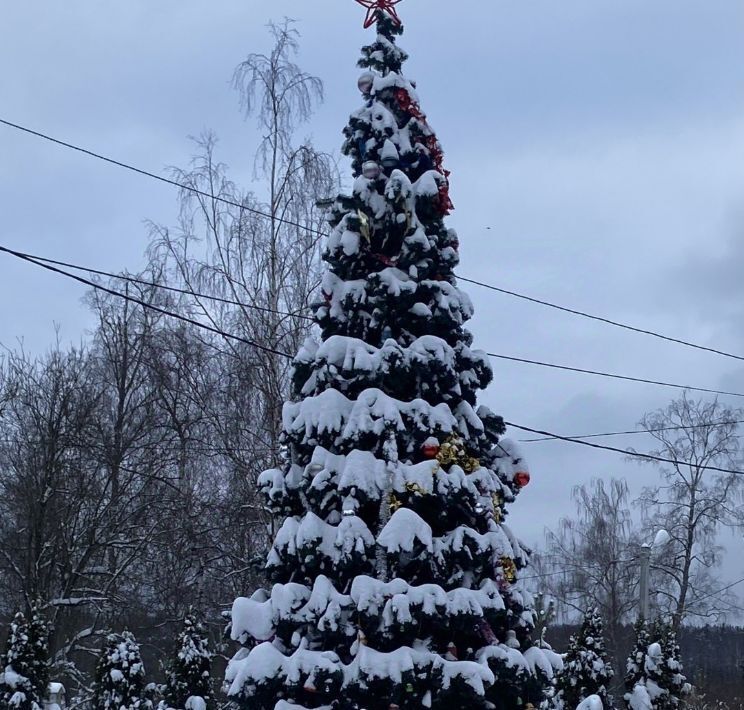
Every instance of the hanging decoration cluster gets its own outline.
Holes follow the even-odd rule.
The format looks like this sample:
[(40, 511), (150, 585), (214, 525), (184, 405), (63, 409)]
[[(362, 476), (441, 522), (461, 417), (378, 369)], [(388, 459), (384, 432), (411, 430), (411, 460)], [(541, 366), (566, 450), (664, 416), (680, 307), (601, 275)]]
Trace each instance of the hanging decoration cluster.
[(461, 438), (453, 435), (449, 437), (441, 444), (433, 437), (428, 438), (424, 443), (421, 450), (425, 458), (434, 459), (438, 462), (439, 466), (459, 465), (466, 473), (472, 473), (480, 468), (480, 463), (478, 459), (469, 455)]

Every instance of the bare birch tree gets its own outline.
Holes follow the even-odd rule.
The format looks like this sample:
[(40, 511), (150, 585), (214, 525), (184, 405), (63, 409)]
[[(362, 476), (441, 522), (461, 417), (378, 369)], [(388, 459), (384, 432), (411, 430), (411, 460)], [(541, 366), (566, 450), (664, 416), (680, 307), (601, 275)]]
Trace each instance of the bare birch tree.
[(235, 537), (234, 575), (249, 574), (260, 554), (255, 537), (266, 517), (256, 494), (255, 481), (261, 470), (277, 465), (280, 459), (281, 405), (287, 394), (291, 362), (284, 354), (294, 354), (310, 329), (309, 308), (319, 282), (323, 215), (315, 203), (333, 192), (337, 182), (331, 157), (316, 150), (309, 140), (298, 140), (297, 133), (322, 97), (322, 82), (304, 71), (294, 62), (299, 36), (288, 20), (281, 25), (269, 25), (274, 44), (270, 54), (251, 54), (235, 71), (234, 80), (246, 117), (255, 118), (262, 138), (254, 159), (254, 175), (260, 186), (257, 193), (239, 188), (228, 176), (227, 167), (216, 159), (216, 139), (208, 134), (197, 140), (198, 152), (189, 169), (173, 171), (178, 181), (200, 192), (182, 191), (179, 223), (175, 229), (153, 226), (152, 255), (168, 275), (191, 291), (224, 299), (220, 303), (195, 295), (188, 308), (221, 331), (239, 336), (256, 345), (211, 337), (206, 338), (221, 374), (219, 396), (214, 398), (208, 411), (216, 440), (232, 466), (231, 494), (234, 501), (240, 501), (239, 517), (251, 530)]
[(623, 625), (628, 622), (637, 606), (638, 561), (637, 557), (638, 533), (632, 520), (627, 482), (612, 478), (607, 485), (602, 479), (595, 479), (589, 484), (575, 487), (573, 492), (576, 514), (562, 518), (557, 531), (546, 531), (546, 551), (541, 557), (542, 586), (565, 607), (581, 613), (590, 608), (597, 608), (606, 621), (605, 628), (609, 650), (613, 654), (615, 667), (621, 667), (622, 655), (621, 644)]
[(735, 473), (723, 473), (705, 469), (710, 466), (733, 471), (740, 467), (738, 430), (744, 411), (728, 407), (717, 401), (693, 400), (686, 394), (670, 403), (668, 407), (646, 414), (640, 424), (658, 443), (652, 454), (671, 460), (669, 464), (648, 462), (659, 469), (662, 481), (659, 485), (646, 488), (641, 499), (647, 528), (665, 528), (672, 539), (662, 550), (654, 567), (657, 598), (661, 610), (672, 615), (675, 632), (686, 617), (722, 621), (733, 601), (723, 593), (714, 593), (721, 585), (715, 571), (720, 562), (722, 549), (717, 538), (720, 530), (744, 523), (742, 508), (742, 476)]

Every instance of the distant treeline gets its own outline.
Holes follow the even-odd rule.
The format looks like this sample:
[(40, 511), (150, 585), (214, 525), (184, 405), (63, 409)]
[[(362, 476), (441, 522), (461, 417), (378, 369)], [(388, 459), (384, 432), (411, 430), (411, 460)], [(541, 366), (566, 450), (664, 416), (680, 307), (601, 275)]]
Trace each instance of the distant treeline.
[[(723, 701), (736, 708), (744, 708), (744, 627), (724, 625), (714, 626), (682, 627), (679, 638), (686, 677), (710, 700)], [(578, 631), (578, 625), (553, 625), (547, 630), (546, 639), (557, 652), (563, 652), (567, 647), (570, 636)], [(617, 658), (626, 658), (633, 644), (633, 629), (631, 625), (622, 626), (621, 646), (615, 654)], [(622, 668), (615, 667), (616, 679), (621, 684), (625, 672), (624, 663)]]

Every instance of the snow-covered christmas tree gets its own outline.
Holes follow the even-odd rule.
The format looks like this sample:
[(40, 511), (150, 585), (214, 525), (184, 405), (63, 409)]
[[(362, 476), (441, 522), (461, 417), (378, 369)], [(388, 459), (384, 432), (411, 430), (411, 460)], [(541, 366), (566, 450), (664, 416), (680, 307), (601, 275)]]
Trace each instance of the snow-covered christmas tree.
[(625, 696), (626, 701), (638, 683), (644, 679), (646, 653), (651, 642), (651, 638), (649, 632), (646, 621), (641, 617), (634, 626), (634, 635), (635, 641), (633, 646), (627, 659), (626, 667), (625, 686), (627, 692)]
[(657, 682), (659, 686), (668, 691), (665, 708), (678, 708), (684, 706), (684, 701), (692, 692), (692, 685), (688, 683), (684, 674), (681, 658), (681, 653), (676, 634), (671, 624), (659, 619), (657, 635), (663, 656), (663, 662)]
[(47, 696), (49, 680), (49, 643), (50, 625), (44, 617), (41, 608), (41, 604), (38, 599), (31, 607), (29, 614), (29, 641), (31, 656), (31, 662), (29, 670), (29, 678), (39, 697), (43, 700)]
[(561, 710), (572, 710), (590, 696), (597, 696), (606, 710), (613, 707), (613, 699), (609, 692), (610, 684), (614, 674), (604, 644), (602, 619), (597, 610), (593, 607), (585, 613), (582, 625), (577, 635), (571, 637), (568, 650), (564, 658), (563, 670), (557, 676), (554, 706)]
[(234, 601), (231, 634), (243, 647), (229, 664), (226, 676), (232, 705), (249, 710), (334, 707), (345, 710), (523, 708), (538, 704), (553, 670), (545, 653), (532, 643), (532, 598), (519, 579), (529, 556), (505, 523), (506, 508), (530, 477), (516, 446), (504, 438), (504, 420), (476, 402), (476, 394), (493, 379), (486, 353), (472, 349), (472, 335), (463, 327), (474, 311), (469, 298), (457, 287), (458, 237), (443, 221), (452, 208), (442, 148), (422, 109), (414, 85), (401, 72), (407, 54), (396, 45), (402, 30), (389, 0), (362, 0), (377, 28), (376, 40), (362, 49), (360, 88), (364, 99), (345, 129), (344, 151), (351, 159), (355, 179), (352, 194), (338, 197), (330, 211), (331, 233), (324, 257), (328, 265), (315, 315), (321, 337), (309, 339), (294, 360), (292, 400), (283, 407), (283, 430), (288, 459), (284, 468), (267, 471), (259, 478), (279, 527), (266, 566), (274, 586)]
[(31, 610), (30, 621), (20, 612), (15, 615), (10, 625), (6, 651), (2, 660), (2, 673), (0, 673), (0, 708), (4, 710), (8, 709), (21, 710), (37, 710), (42, 707), (48, 684), (48, 626), (41, 616), (38, 609), (35, 605)]
[(151, 708), (151, 702), (145, 698), (145, 673), (138, 644), (130, 632), (126, 631), (121, 634), (108, 634), (96, 667), (95, 678), (95, 693), (93, 703), (94, 710), (145, 710)]
[(685, 699), (693, 690), (683, 674), (679, 648), (673, 627), (658, 619), (650, 628), (639, 622), (637, 629), (637, 637), (636, 646), (628, 660), (628, 675), (626, 679), (627, 692), (625, 698), (631, 710), (673, 710), (683, 706)]
[(213, 698), (211, 672), (212, 654), (209, 649), (206, 635), (203, 627), (194, 613), (190, 611), (185, 618), (177, 640), (175, 657), (168, 671), (163, 690), (163, 694), (166, 707), (182, 709), (197, 710), (210, 706)]

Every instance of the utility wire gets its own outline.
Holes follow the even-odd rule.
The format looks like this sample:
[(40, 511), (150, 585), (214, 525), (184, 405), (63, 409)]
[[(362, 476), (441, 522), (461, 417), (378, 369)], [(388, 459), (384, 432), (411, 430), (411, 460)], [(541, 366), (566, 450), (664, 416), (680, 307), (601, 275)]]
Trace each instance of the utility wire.
[(314, 318), (298, 313), (292, 313), (254, 304), (250, 304), (240, 301), (225, 298), (196, 291), (184, 289), (157, 282), (145, 280), (128, 274), (118, 274), (94, 268), (48, 258), (24, 252), (17, 252), (17, 255), (25, 257), (32, 260), (98, 275), (177, 293), (204, 299), (284, 316), (296, 317), (310, 321)]
[[(680, 389), (737, 397), (744, 397), (744, 393), (739, 393), (665, 382), (600, 371), (591, 370), (505, 355), (491, 352), (486, 352), (489, 357), (502, 360), (608, 378)], [(88, 270), (88, 268), (69, 263), (35, 256), (0, 246), (0, 250), (24, 260), (73, 279), (97, 289), (103, 290), (125, 298), (125, 294), (104, 287), (92, 281), (74, 275), (51, 265), (63, 265), (73, 269)], [(289, 354), (279, 352), (266, 347), (185, 317), (149, 304), (147, 307), (170, 315), (230, 339), (235, 339), (271, 352), (291, 358)], [(92, 270), (94, 273), (108, 275), (130, 281), (130, 277), (118, 276), (99, 270)], [(168, 287), (168, 289), (192, 295), (197, 295), (190, 291)], [(283, 311), (271, 311), (288, 317), (294, 315)], [(248, 305), (233, 301), (223, 300), (238, 305)], [(153, 282), (143, 282), (153, 286), (161, 286)], [(135, 282), (143, 283), (137, 279), (131, 279)], [(137, 303), (148, 303), (137, 299)], [(135, 300), (133, 296), (128, 299)]]
[[(137, 304), (145, 308), (190, 324), (226, 338), (232, 339), (273, 354), (292, 359), (290, 354), (260, 344), (242, 337), (230, 334), (208, 325), (165, 309), (143, 300), (101, 285), (77, 275), (65, 271), (53, 265), (36, 261), (31, 257), (19, 252), (0, 246), (0, 252), (7, 253), (52, 272), (65, 276), (85, 285)], [(506, 425), (522, 431), (603, 450), (611, 451), (633, 457), (665, 463), (677, 464), (681, 462), (650, 454), (634, 452), (564, 436), (545, 431), (522, 426), (506, 421)], [(710, 466), (701, 466), (699, 470), (708, 470), (717, 472), (744, 475), (744, 471), (733, 470)]]
[(493, 358), (550, 368), (622, 380), (680, 389), (737, 397), (744, 397), (744, 393), (739, 393), (692, 386), (653, 380), (629, 376), (562, 365), (504, 355), (488, 352), (487, 355)]
[(277, 217), (271, 214), (222, 197), (217, 196), (189, 185), (162, 176), (100, 154), (79, 146), (0, 118), (0, 123), (7, 126), (48, 141), (95, 158), (136, 173), (159, 181), (232, 206), (269, 219), (300, 228), (304, 231), (316, 234), (320, 236), (328, 236), (325, 233), (297, 222)]
[(593, 320), (634, 332), (655, 337), (669, 342), (739, 360), (744, 362), (744, 357), (714, 348), (705, 346), (662, 334), (658, 332), (633, 326), (610, 319), (567, 307), (479, 281), (460, 276), (459, 280), (533, 303), (551, 308), (574, 315)]
[(716, 596), (727, 590), (744, 582), (744, 577), (738, 580), (729, 584), (722, 588), (716, 591), (694, 599), (690, 601), (686, 608), (688, 608), (703, 600)]
[(196, 320), (173, 312), (128, 294), (120, 292), (51, 265), (40, 262), (19, 252), (0, 246), (0, 252), (8, 253), (30, 263), (34, 264), (52, 272), (65, 276), (90, 287), (124, 299), (161, 314), (190, 324), (226, 338), (241, 342), (266, 352), (292, 359), (291, 355), (282, 351), (263, 345), (242, 337), (228, 333)]
[[(573, 435), (568, 438), (574, 439), (585, 439), (626, 435), (649, 434), (660, 432), (678, 430), (688, 430), (702, 428), (719, 426), (744, 424), (744, 420), (735, 420), (731, 421), (705, 422), (694, 425), (682, 425), (645, 429), (599, 433), (584, 435)], [(549, 441), (555, 440), (555, 437), (539, 437), (541, 438), (519, 439), (520, 443), (531, 443)]]
[[(12, 122), (0, 117), (0, 124), (4, 125), (119, 167), (219, 202), (227, 204), (257, 215), (282, 223), (297, 227), (307, 232), (323, 237), (328, 236), (326, 232), (289, 220), (275, 216), (271, 214), (201, 190), (193, 186), (170, 179), (79, 146)], [(533, 303), (638, 333), (651, 336), (680, 345), (738, 360), (744, 361), (744, 357), (718, 349), (701, 345), (646, 329), (641, 328), (610, 319), (560, 305), (462, 276), (457, 277), (462, 281)]]
[[(626, 456), (664, 463), (690, 465), (682, 461), (661, 457), (653, 454), (631, 451), (560, 435), (550, 432), (535, 429), (504, 421), (506, 425), (522, 431), (540, 435), (601, 450), (605, 450), (622, 454)], [(744, 471), (723, 468), (712, 466), (698, 466), (697, 469), (744, 476)]]

